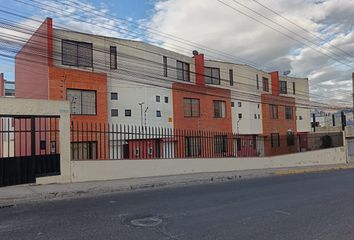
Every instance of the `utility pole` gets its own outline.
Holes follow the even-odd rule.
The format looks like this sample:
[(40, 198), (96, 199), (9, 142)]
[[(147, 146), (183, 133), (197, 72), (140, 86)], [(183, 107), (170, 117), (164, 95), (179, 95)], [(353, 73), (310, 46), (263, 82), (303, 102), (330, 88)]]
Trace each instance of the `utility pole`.
[(313, 116), (313, 131), (316, 132), (316, 116), (314, 112), (312, 118)]
[(140, 105), (141, 115), (141, 126), (143, 126), (143, 106), (144, 102), (139, 102), (141, 103), (137, 103)]

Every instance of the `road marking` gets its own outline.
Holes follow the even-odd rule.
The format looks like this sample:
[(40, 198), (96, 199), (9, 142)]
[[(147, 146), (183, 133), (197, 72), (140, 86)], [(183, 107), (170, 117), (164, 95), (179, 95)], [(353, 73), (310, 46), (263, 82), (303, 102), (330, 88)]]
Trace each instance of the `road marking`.
[(284, 211), (280, 210), (276, 210), (273, 212), (277, 213), (289, 216), (291, 215), (291, 213)]

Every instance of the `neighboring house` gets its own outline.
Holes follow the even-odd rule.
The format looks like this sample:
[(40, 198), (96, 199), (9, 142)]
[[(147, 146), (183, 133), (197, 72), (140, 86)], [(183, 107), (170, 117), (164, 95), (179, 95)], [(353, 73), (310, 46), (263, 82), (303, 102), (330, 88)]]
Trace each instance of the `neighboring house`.
[[(66, 99), (70, 101), (72, 118), (76, 128), (82, 129), (99, 124), (147, 126), (171, 128), (177, 130), (200, 130), (213, 132), (212, 138), (217, 147), (211, 151), (224, 156), (242, 156), (246, 153), (256, 156), (272, 155), (280, 153), (293, 152), (299, 148), (306, 148), (306, 140), (290, 140), (292, 135), (300, 133), (305, 137), (310, 130), (308, 124), (310, 113), (308, 108), (309, 92), (307, 79), (303, 79), (279, 76), (278, 72), (267, 73), (249, 66), (204, 59), (204, 55), (194, 52), (192, 56), (187, 56), (142, 42), (94, 35), (52, 28), (52, 20), (48, 17), (16, 56), (15, 66), (16, 76), (16, 97), (42, 99)], [(121, 141), (95, 139), (87, 142), (87, 135), (81, 135), (72, 140), (72, 150), (74, 155), (85, 149), (88, 158), (101, 158), (107, 149), (118, 158), (155, 158), (164, 153), (164, 148), (173, 148), (176, 139), (168, 138), (137, 138)], [(183, 150), (178, 153), (190, 156), (202, 156), (200, 138), (191, 135), (182, 140)], [(286, 147), (279, 143), (284, 136), (288, 139)], [(103, 141), (108, 141), (103, 150), (97, 146)], [(232, 152), (231, 144), (237, 149), (237, 153)], [(265, 138), (266, 142), (257, 141), (258, 138)], [(233, 139), (231, 143), (226, 139)]]

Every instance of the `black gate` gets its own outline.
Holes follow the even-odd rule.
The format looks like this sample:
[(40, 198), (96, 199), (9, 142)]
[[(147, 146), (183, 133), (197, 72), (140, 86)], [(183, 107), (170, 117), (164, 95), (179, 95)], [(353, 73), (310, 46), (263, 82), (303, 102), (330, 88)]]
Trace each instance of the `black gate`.
[(55, 175), (60, 175), (59, 133), (59, 116), (22, 116), (0, 115), (0, 187), (5, 186), (29, 183), (34, 183), (37, 177)]

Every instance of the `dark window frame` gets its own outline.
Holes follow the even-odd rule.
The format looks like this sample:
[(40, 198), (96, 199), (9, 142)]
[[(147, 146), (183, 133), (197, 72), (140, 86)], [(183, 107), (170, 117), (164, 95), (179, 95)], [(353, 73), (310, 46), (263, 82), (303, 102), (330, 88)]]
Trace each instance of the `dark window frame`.
[[(214, 114), (214, 118), (226, 118), (227, 116), (226, 105), (226, 101), (220, 100), (213, 100), (213, 106)], [(221, 109), (219, 111), (220, 115), (217, 115), (216, 108), (217, 105), (215, 104), (220, 104), (219, 107), (221, 106)], [(222, 106), (224, 106), (224, 116), (221, 114), (223, 113), (222, 110)]]
[[(78, 41), (66, 39), (62, 39), (61, 44), (61, 59), (62, 65), (80, 67), (93, 67), (93, 44), (91, 43)], [(79, 48), (80, 44), (83, 45), (88, 45), (90, 46), (91, 54), (91, 58), (90, 65), (85, 65), (79, 64)], [(64, 59), (64, 42), (70, 43), (70, 44), (75, 46), (76, 48), (76, 57), (75, 55), (71, 57), (77, 58), (76, 59), (76, 64), (70, 64), (65, 62)]]
[[(110, 69), (117, 69), (117, 47), (115, 46), (110, 46)], [(112, 62), (112, 55), (113, 53), (114, 61), (112, 65)]]
[[(111, 109), (111, 117), (118, 117), (119, 115), (119, 110), (117, 109)], [(113, 115), (113, 111), (116, 111), (118, 113), (115, 115)]]
[(278, 105), (270, 104), (269, 106), (269, 110), (270, 118), (273, 119), (279, 119), (279, 110)]
[(165, 95), (164, 99), (164, 103), (168, 103), (169, 101), (169, 97), (166, 97)]
[(227, 144), (228, 142), (227, 135), (214, 135), (214, 152), (217, 154), (223, 154), (227, 153), (228, 148)]
[[(204, 70), (205, 83), (208, 84), (215, 85), (219, 85), (221, 84), (220, 73), (220, 68), (210, 67), (205, 67)], [(213, 72), (216, 71), (218, 72), (218, 76), (217, 78), (213, 77)], [(205, 72), (205, 70), (210, 69), (210, 72), (211, 76), (207, 75)], [(210, 81), (207, 81), (207, 79), (210, 79)], [(215, 82), (214, 80), (216, 79), (217, 81)]]
[[(111, 92), (111, 95), (110, 94), (111, 100), (118, 100), (119, 96), (118, 97), (118, 92)], [(111, 96), (117, 96), (115, 97), (117, 98), (113, 97)]]
[(67, 99), (68, 95), (67, 97), (68, 93), (67, 94), (68, 90), (79, 91), (80, 91), (81, 102), (81, 106), (80, 107), (82, 113), (83, 105), (82, 96), (82, 92), (94, 92), (95, 94), (95, 113), (93, 114), (85, 114), (79, 113), (81, 114), (75, 113), (76, 114), (71, 113), (71, 105), (70, 108), (70, 115), (74, 115), (87, 116), (96, 116), (97, 114), (97, 91), (95, 90), (78, 89), (73, 88), (67, 88), (66, 91), (66, 100), (69, 100)]
[(260, 75), (256, 74), (256, 85), (258, 91), (259, 89), (259, 76)]
[(202, 151), (201, 150), (202, 145), (202, 141), (201, 137), (195, 136), (186, 136), (185, 139), (185, 149), (186, 157), (197, 157), (201, 156)]
[(280, 137), (279, 133), (271, 133), (271, 146), (272, 148), (276, 148), (280, 147)]
[[(130, 109), (125, 109), (125, 113), (124, 111), (125, 115), (125, 117), (131, 117), (132, 115), (132, 110)], [(127, 113), (128, 113), (128, 114), (127, 115)]]
[(155, 101), (160, 103), (161, 102), (161, 98), (158, 94), (157, 96), (156, 94)]
[[(182, 61), (176, 60), (177, 77), (177, 80), (186, 81), (186, 82), (190, 82), (190, 64)], [(182, 71), (182, 79), (178, 78), (179, 76), (178, 71)], [(182, 64), (182, 68), (181, 70), (178, 66), (179, 63)], [(187, 72), (187, 79), (185, 79), (185, 72)]]
[(234, 78), (233, 69), (229, 69), (229, 74), (230, 86), (234, 86)]
[(168, 70), (167, 57), (165, 56), (163, 56), (163, 75), (164, 77), (168, 77)]
[(263, 77), (262, 78), (263, 91), (268, 92), (269, 92), (269, 78)]
[(160, 110), (156, 110), (156, 117), (160, 118), (161, 117), (162, 117), (161, 111)]
[[(292, 120), (293, 118), (294, 113), (293, 108), (294, 107), (289, 106), (285, 106), (285, 119), (288, 120)], [(287, 111), (290, 109), (290, 112)]]
[[(194, 98), (184, 98), (183, 101), (183, 105), (184, 117), (200, 117), (200, 99)], [(196, 101), (198, 101), (198, 115), (194, 115), (193, 112), (193, 100)], [(186, 114), (185, 112), (186, 106), (185, 107), (186, 101), (191, 101), (188, 103), (190, 107), (189, 108), (190, 111), (188, 112), (191, 114), (187, 115)]]
[(296, 87), (295, 89), (296, 85), (294, 81), (292, 84), (293, 86), (293, 95), (296, 95)]
[(287, 94), (287, 82), (285, 81), (279, 81), (280, 91), (281, 94)]

